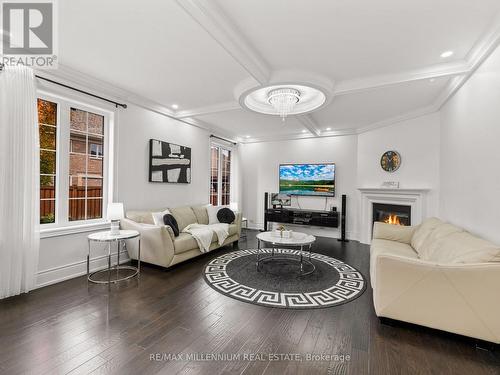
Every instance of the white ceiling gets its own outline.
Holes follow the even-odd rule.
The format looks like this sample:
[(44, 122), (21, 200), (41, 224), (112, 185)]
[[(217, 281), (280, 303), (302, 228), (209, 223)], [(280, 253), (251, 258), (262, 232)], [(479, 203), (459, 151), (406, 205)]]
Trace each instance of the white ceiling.
[[(74, 73), (75, 80), (88, 76), (103, 82), (102, 87), (113, 87), (132, 94), (155, 109), (231, 138), (250, 141), (330, 135), (360, 131), (399, 119), (437, 110), (494, 48), (500, 37), (500, 0), (424, 0), (414, 1), (388, 0), (272, 0), (141, 0), (73, 0), (59, 2), (59, 62), (65, 74)], [(312, 114), (289, 119), (283, 124), (278, 117), (257, 114), (239, 106), (237, 93), (243, 89), (290, 81), (320, 83), (322, 87), (328, 87), (328, 104)], [(455, 51), (452, 57), (444, 59), (439, 55), (446, 50)], [(170, 107), (173, 103), (180, 105), (177, 112)]]

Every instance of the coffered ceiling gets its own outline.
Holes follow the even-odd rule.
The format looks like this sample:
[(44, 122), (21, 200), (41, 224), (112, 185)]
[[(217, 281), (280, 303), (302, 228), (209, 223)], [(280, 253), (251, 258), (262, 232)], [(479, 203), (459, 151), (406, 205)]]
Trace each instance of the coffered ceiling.
[[(437, 111), (497, 45), (500, 38), (500, 2), (496, 0), (424, 0), (412, 1), (390, 0), (168, 0), (100, 0), (59, 1), (59, 71), (54, 74), (81, 84), (92, 82), (103, 91), (238, 141), (246, 142), (357, 133), (407, 118)], [(283, 123), (279, 117), (254, 113), (239, 106), (239, 94), (250, 88), (288, 82), (307, 83), (327, 88), (327, 104), (311, 114), (290, 117)], [(454, 51), (451, 57), (440, 57), (444, 51)]]

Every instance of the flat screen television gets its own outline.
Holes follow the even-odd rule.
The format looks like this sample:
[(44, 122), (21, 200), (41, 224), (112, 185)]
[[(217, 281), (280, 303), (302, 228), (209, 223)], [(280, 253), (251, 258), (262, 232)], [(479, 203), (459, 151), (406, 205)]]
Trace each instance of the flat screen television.
[(335, 163), (324, 163), (322, 164), (281, 164), (279, 167), (279, 190), (281, 194), (310, 196), (327, 196), (331, 197), (335, 196)]

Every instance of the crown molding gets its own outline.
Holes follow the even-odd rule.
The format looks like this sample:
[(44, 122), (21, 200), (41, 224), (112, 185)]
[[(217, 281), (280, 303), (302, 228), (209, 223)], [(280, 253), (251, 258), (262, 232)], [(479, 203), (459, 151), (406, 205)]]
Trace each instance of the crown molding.
[(257, 137), (243, 140), (239, 143), (254, 143), (278, 141), (295, 140), (314, 138), (320, 138), (356, 135), (379, 129), (385, 127), (427, 115), (438, 112), (439, 108), (434, 104), (429, 106), (397, 116), (370, 124), (360, 128), (352, 128), (336, 129), (329, 131), (320, 133), (320, 135), (316, 135), (312, 133), (306, 134), (301, 133), (297, 134), (284, 135), (279, 137), (271, 136)]
[(214, 1), (202, 0), (176, 0), (177, 4), (187, 12), (220, 46), (226, 50), (233, 59), (237, 62), (256, 80), (261, 84), (266, 84), (269, 80), (271, 73), (267, 63), (263, 58), (248, 41), (233, 23), (215, 3)]
[(421, 69), (385, 75), (381, 75), (339, 82), (336, 87), (334, 95), (337, 96), (372, 90), (373, 89), (396, 85), (422, 80), (468, 74), (472, 68), (467, 61), (458, 61), (450, 63), (431, 66)]
[(437, 112), (439, 109), (436, 103), (428, 106), (396, 116), (391, 118), (376, 122), (360, 128), (356, 128), (356, 133), (359, 134), (389, 126), (401, 122), (410, 120), (427, 115)]
[(244, 144), (256, 143), (285, 141), (296, 140), (311, 139), (332, 137), (353, 135), (357, 135), (356, 129), (342, 129), (340, 130), (332, 131), (320, 136), (317, 136), (310, 133), (298, 133), (279, 136), (273, 136), (253, 137), (248, 139), (240, 140), (239, 139), (239, 143)]
[(435, 103), (439, 110), (449, 101), (468, 80), (496, 49), (500, 43), (500, 13), (499, 13), (486, 31), (469, 53), (467, 57), (468, 63), (470, 67), (469, 71), (464, 75), (456, 78), (451, 81), (443, 92), (438, 97), (435, 102)]
[(240, 104), (236, 101), (231, 101), (229, 102), (217, 103), (213, 105), (206, 106), (192, 109), (179, 111), (175, 113), (175, 117), (178, 119), (189, 117), (205, 115), (215, 113), (230, 111), (236, 110), (241, 108)]
[(303, 115), (295, 115), (295, 118), (310, 132), (314, 135), (319, 137), (321, 133), (316, 122), (310, 114), (305, 114)]
[(185, 123), (208, 131), (212, 134), (220, 137), (225, 138), (237, 143), (237, 136), (233, 133), (227, 131), (211, 123), (201, 120), (194, 118), (186, 118), (179, 120)]
[(59, 64), (58, 70), (37, 70), (35, 74), (48, 78), (54, 78), (59, 81), (65, 81), (62, 83), (67, 83), (78, 88), (106, 95), (114, 100), (128, 102), (174, 119), (174, 112), (168, 108), (152, 100), (136, 94), (117, 86), (101, 80), (69, 67)]

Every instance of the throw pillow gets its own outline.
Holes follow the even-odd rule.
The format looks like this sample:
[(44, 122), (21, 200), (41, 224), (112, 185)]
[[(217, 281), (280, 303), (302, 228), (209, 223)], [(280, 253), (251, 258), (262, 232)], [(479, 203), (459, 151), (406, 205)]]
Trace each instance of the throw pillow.
[(210, 205), (206, 207), (208, 215), (209, 220), (208, 224), (215, 224), (219, 223), (217, 216), (218, 211), (222, 208), (226, 208), (229, 206), (216, 206)]
[(179, 228), (176, 220), (173, 215), (169, 214), (167, 214), (163, 216), (163, 220), (164, 224), (171, 227), (174, 233), (175, 237), (179, 236)]
[(165, 211), (159, 212), (152, 212), (151, 214), (153, 221), (154, 225), (161, 226), (163, 226), (164, 225), (163, 218), (166, 214), (171, 214), (170, 210), (168, 209), (163, 210)]
[(217, 213), (217, 218), (220, 223), (232, 224), (235, 220), (235, 216), (234, 212), (230, 209), (226, 207), (220, 209)]

